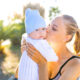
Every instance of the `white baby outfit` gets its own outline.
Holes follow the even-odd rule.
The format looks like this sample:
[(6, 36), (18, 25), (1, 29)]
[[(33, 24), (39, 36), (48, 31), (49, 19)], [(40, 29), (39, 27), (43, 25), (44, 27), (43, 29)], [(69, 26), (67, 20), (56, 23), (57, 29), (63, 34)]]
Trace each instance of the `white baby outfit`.
[[(28, 56), (26, 51), (25, 50), (22, 54), (19, 65), (18, 80), (39, 80), (38, 65)], [(21, 42), (22, 44), (24, 39), (28, 42), (32, 44), (41, 54), (45, 57), (48, 62), (55, 61), (59, 60), (58, 59), (58, 58), (53, 50), (46, 40), (40, 39), (38, 40), (32, 39), (29, 37), (26, 36), (28, 35), (23, 35), (22, 37), (22, 41)], [(39, 28), (47, 26), (46, 25), (44, 19), (42, 18), (37, 10), (33, 10), (30, 9), (26, 10), (25, 20), (26, 34), (28, 34)]]

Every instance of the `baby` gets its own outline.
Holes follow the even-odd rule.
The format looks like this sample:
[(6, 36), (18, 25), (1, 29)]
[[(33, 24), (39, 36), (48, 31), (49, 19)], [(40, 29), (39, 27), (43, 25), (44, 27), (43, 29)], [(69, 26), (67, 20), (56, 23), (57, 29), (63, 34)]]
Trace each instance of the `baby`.
[[(25, 41), (31, 43), (46, 59), (48, 62), (53, 61), (57, 61), (58, 59), (58, 58), (55, 53), (51, 47), (48, 43), (46, 39), (45, 41), (46, 37), (46, 27), (45, 27), (46, 25), (44, 20), (40, 15), (38, 11), (36, 10), (27, 9), (25, 15), (25, 24), (27, 35), (28, 33), (27, 38), (24, 34), (22, 37), (22, 42), (21, 40), (22, 44), (24, 39), (27, 40)], [(23, 51), (20, 61), (19, 65), (18, 80), (39, 80), (38, 67), (38, 65), (31, 59), (30, 58), (27, 54), (27, 52), (25, 51)]]

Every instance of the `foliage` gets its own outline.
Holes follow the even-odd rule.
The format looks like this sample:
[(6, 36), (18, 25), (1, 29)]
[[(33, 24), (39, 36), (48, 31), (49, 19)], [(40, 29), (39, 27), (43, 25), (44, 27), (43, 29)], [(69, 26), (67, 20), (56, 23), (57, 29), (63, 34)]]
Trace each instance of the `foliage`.
[(51, 20), (53, 16), (56, 17), (60, 12), (59, 8), (57, 7), (51, 7), (49, 12), (49, 16)]
[(25, 10), (28, 8), (35, 9), (39, 10), (41, 16), (44, 17), (45, 11), (43, 7), (39, 4), (38, 3), (36, 4), (32, 4), (31, 3), (27, 4), (27, 5), (23, 7), (23, 15), (25, 15)]
[(4, 32), (3, 21), (4, 20), (0, 20), (0, 40), (3, 39), (5, 39), (5, 36), (3, 36)]
[(21, 39), (22, 34), (25, 32), (24, 23), (18, 23), (20, 24), (16, 23), (9, 26), (12, 28), (9, 34), (9, 38), (11, 39), (12, 44), (16, 45), (20, 45)]
[(10, 39), (12, 43), (12, 44), (16, 45), (20, 45), (21, 37), (22, 35), (25, 31), (24, 22), (20, 22), (22, 23), (16, 23), (10, 24), (5, 27), (3, 27), (3, 26), (0, 22), (0, 40), (1, 40), (4, 39), (2, 40)]
[(0, 40), (0, 54), (4, 53), (4, 47), (2, 46), (1, 45), (3, 41), (4, 40)]

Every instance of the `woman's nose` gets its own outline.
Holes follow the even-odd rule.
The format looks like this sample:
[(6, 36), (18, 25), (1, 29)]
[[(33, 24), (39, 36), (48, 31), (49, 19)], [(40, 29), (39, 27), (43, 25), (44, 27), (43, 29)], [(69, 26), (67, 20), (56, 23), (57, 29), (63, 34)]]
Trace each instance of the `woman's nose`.
[(47, 27), (46, 30), (47, 34), (49, 31), (49, 29)]
[(48, 30), (45, 31), (48, 32)]

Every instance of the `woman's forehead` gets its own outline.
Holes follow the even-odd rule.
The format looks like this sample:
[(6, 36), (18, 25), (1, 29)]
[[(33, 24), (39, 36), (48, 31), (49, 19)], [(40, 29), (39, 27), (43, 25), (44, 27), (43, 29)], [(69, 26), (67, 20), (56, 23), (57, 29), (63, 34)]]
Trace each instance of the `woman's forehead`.
[(63, 21), (62, 17), (57, 17), (53, 20), (52, 20), (51, 24), (61, 24)]

